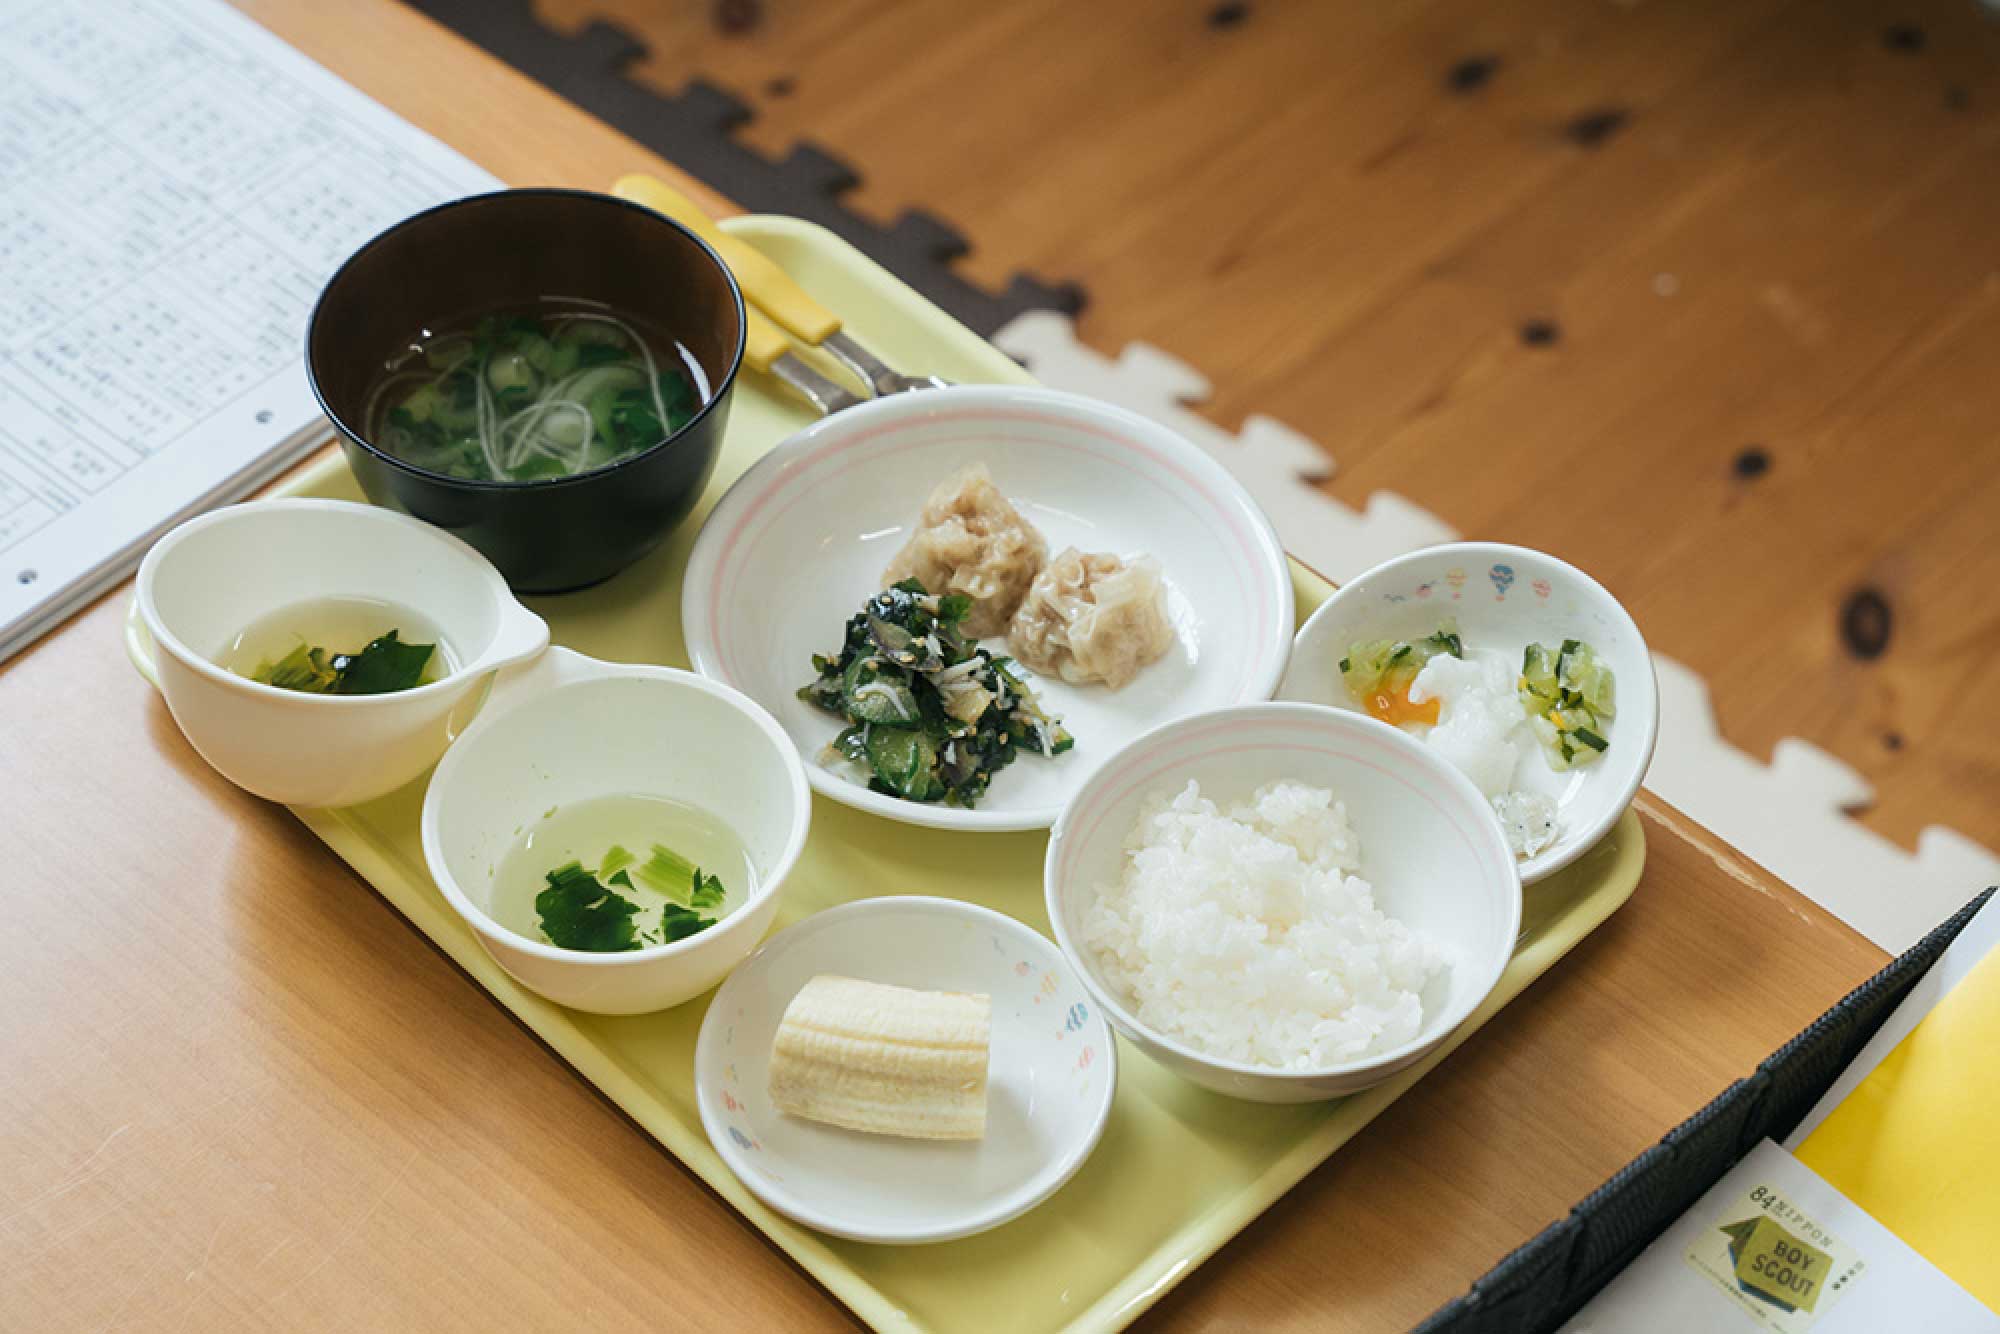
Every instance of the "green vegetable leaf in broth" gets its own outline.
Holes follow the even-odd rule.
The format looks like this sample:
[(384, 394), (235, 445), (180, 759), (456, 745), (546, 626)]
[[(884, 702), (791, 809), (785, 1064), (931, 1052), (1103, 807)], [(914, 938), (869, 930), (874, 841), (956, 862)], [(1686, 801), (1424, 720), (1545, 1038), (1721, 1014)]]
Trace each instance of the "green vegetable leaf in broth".
[(366, 425), (372, 443), (419, 468), (446, 476), (478, 480), (530, 482), (569, 476), (611, 464), (661, 442), (685, 426), (699, 409), (692, 382), (675, 361), (658, 357), (647, 337), (609, 312), (574, 312), (538, 307), (530, 312), (490, 314), (458, 329), (423, 335), (416, 357), (399, 357), (387, 370), (389, 391)]
[(545, 376), (549, 373), (554, 357), (554, 345), (538, 331), (517, 336), (513, 342), (514, 349), (525, 361), (539, 373)]
[(529, 458), (513, 468), (507, 470), (507, 475), (513, 480), (528, 481), (569, 475), (569, 471), (560, 461), (544, 456), (537, 455)]
[(663, 845), (655, 843), (651, 846), (649, 860), (632, 868), (642, 882), (662, 895), (696, 908), (720, 907), (726, 893), (719, 877), (705, 875), (686, 858)]
[(668, 433), (655, 411), (651, 394), (643, 389), (622, 391), (616, 395), (608, 415), (609, 435), (615, 446), (628, 452), (636, 452), (659, 442)]
[(346, 695), (373, 695), (405, 690), (420, 684), (435, 650), (432, 644), (407, 644), (400, 641), (398, 631), (392, 629), (354, 654), (334, 655), (331, 664), (337, 678), (331, 693)]
[(559, 381), (579, 368), (582, 347), (574, 342), (557, 341), (550, 344), (550, 350), (545, 364), (539, 367), (551, 381)]
[(308, 693), (329, 693), (337, 682), (337, 671), (326, 660), (325, 650), (302, 643), (274, 663), (260, 663), (252, 674), (252, 679), (282, 689)]
[(691, 874), (690, 906), (699, 909), (721, 907), (726, 892), (719, 878), (712, 875), (704, 876), (699, 868), (694, 868)]
[[(444, 434), (441, 427), (429, 417), (426, 402), (418, 397), (425, 391), (420, 391), (407, 402), (392, 409), (387, 422), (391, 428), (404, 433), (413, 440), (436, 442), (443, 440)], [(423, 409), (423, 415), (419, 416), (419, 409)]]
[[(671, 901), (662, 905), (661, 925), (657, 932), (647, 933), (641, 938), (649, 943), (669, 943), (697, 933), (715, 924), (715, 920), (690, 909), (718, 908), (724, 899), (724, 891), (718, 877), (703, 877), (698, 869), (689, 867), (689, 880), (693, 887), (688, 896), (691, 907)], [(617, 864), (621, 869), (606, 875), (607, 883), (619, 885), (627, 889), (635, 888), (629, 874), (634, 855), (616, 844), (605, 855), (604, 865)], [(669, 866), (682, 861), (675, 854), (659, 845), (654, 846), (655, 860)], [(640, 868), (642, 879), (646, 878), (644, 868)]]
[(593, 952), (620, 952), (640, 947), (632, 918), (639, 911), (632, 902), (603, 885), (574, 861), (545, 874), (548, 886), (536, 896), (535, 907), (543, 934), (558, 947)]
[(658, 377), (658, 387), (662, 401), (670, 413), (676, 409), (689, 410), (694, 406), (692, 389), (685, 377), (671, 369), (661, 371)]
[(603, 343), (573, 343), (568, 345), (575, 348), (573, 367), (579, 369), (610, 364), (626, 360), (628, 354), (619, 346)]
[(648, 859), (632, 868), (639, 879), (658, 892), (675, 897), (682, 896), (694, 867), (692, 863), (664, 845), (656, 843), (651, 845)]
[(431, 368), (440, 371), (450, 370), (464, 363), (476, 355), (476, 349), (471, 339), (459, 336), (436, 339), (427, 345), (424, 352), (425, 363)]
[(692, 419), (696, 406), (692, 389), (688, 381), (678, 373), (670, 369), (659, 373), (658, 384), (661, 400), (667, 412), (664, 434), (671, 434), (680, 430)]
[(673, 902), (663, 906), (661, 932), (663, 943), (670, 943), (698, 933), (714, 925), (715, 919), (704, 917)]

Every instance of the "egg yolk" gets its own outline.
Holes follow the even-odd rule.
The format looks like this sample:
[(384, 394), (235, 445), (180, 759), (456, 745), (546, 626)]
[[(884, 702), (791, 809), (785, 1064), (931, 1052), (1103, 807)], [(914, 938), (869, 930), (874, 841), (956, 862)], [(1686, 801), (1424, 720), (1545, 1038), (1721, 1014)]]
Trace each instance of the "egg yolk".
[(1364, 701), (1364, 707), (1371, 716), (1396, 726), (1411, 723), (1435, 724), (1439, 721), (1441, 700), (1434, 698), (1415, 704), (1409, 694), (1416, 672), (1394, 672), (1384, 677), (1375, 690), (1369, 692)]

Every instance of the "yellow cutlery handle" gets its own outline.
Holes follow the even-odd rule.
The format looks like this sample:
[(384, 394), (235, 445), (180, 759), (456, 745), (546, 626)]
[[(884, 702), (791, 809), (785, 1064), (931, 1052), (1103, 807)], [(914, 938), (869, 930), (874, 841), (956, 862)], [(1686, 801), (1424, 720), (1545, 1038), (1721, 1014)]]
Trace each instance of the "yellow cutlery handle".
[(790, 353), (791, 344), (782, 330), (755, 307), (746, 305), (745, 310), (746, 319), (744, 361), (755, 370), (768, 372), (778, 359)]
[(815, 347), (842, 329), (840, 319), (810, 296), (783, 269), (751, 245), (722, 231), (692, 199), (657, 179), (641, 174), (628, 174), (614, 183), (613, 194), (677, 220), (713, 246), (735, 275), (747, 301), (755, 305), (792, 336)]

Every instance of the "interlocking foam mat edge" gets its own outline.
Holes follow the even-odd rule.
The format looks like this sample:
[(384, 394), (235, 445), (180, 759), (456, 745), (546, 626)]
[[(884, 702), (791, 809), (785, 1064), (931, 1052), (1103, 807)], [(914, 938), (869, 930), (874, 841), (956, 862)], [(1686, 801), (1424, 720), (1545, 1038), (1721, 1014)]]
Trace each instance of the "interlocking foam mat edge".
[(1048, 310), (1075, 315), (1087, 300), (1081, 285), (1018, 273), (996, 294), (957, 274), (952, 263), (971, 249), (959, 230), (928, 212), (911, 209), (885, 227), (846, 208), (841, 198), (861, 182), (856, 170), (823, 148), (803, 141), (777, 162), (738, 142), (734, 135), (754, 114), (748, 106), (719, 87), (695, 79), (678, 95), (669, 95), (632, 80), (630, 71), (646, 54), (646, 45), (622, 27), (599, 19), (572, 35), (555, 32), (536, 19), (530, 0), (405, 0), (410, 4), (585, 110), (627, 133), (750, 211), (791, 214), (830, 228), (972, 329), (988, 337), (1025, 311)]

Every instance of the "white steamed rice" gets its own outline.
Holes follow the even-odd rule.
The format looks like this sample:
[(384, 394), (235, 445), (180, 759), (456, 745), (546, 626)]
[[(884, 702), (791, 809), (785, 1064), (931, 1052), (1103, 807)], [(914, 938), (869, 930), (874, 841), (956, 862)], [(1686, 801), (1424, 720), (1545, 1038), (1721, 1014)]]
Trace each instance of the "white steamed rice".
[(1120, 883), (1099, 887), (1081, 922), (1082, 936), (1109, 982), (1144, 1023), (1203, 1052), (1242, 1063), (1299, 1071), (1328, 1066), (1396, 1046), (1417, 1036), (1423, 1020), (1421, 990), (1447, 963), (1439, 944), (1378, 910), (1370, 884), (1351, 873), (1361, 864), (1359, 843), (1332, 792), (1289, 781), (1271, 782), (1225, 813), (1191, 780), (1178, 795), (1153, 794), (1129, 837)]

